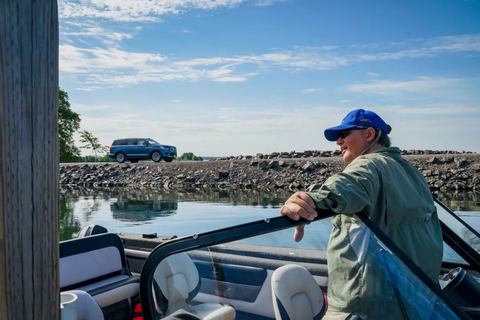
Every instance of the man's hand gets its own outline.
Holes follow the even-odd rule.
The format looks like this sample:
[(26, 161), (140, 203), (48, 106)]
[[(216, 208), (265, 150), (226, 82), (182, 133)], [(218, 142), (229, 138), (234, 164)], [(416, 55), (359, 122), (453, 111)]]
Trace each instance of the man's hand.
[[(286, 215), (291, 219), (297, 221), (301, 217), (310, 221), (317, 217), (317, 214), (315, 210), (315, 205), (313, 200), (307, 193), (303, 192), (296, 192), (286, 201), (284, 206), (280, 210), (281, 215)], [(294, 240), (298, 242), (302, 240), (304, 233), (304, 229), (305, 225), (297, 226), (294, 236)]]

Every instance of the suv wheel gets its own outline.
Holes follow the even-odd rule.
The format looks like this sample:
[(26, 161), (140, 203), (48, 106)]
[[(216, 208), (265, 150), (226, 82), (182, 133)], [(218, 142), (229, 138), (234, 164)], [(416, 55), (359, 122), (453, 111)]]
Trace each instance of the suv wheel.
[(120, 152), (118, 153), (117, 153), (115, 157), (117, 162), (120, 163), (121, 163), (125, 162), (126, 158), (125, 159), (125, 154), (121, 152)]
[(151, 155), (151, 159), (155, 162), (160, 162), (162, 160), (162, 156), (160, 152), (158, 151), (153, 151)]

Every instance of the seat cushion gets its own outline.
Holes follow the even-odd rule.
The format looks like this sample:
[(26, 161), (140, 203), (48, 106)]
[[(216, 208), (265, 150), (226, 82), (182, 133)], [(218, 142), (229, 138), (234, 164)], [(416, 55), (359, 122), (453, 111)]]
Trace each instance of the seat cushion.
[(192, 306), (195, 314), (200, 318), (204, 320), (234, 320), (236, 315), (235, 309), (233, 307), (214, 303), (206, 303)]
[(102, 308), (123, 300), (135, 297), (139, 294), (139, 282), (140, 278), (136, 276), (119, 275), (78, 288), (80, 290), (88, 292)]
[(77, 315), (77, 320), (89, 320), (93, 319), (100, 320), (104, 319), (104, 315), (100, 307), (96, 302), (89, 294), (84, 291), (78, 290), (65, 291), (77, 295), (76, 305)]

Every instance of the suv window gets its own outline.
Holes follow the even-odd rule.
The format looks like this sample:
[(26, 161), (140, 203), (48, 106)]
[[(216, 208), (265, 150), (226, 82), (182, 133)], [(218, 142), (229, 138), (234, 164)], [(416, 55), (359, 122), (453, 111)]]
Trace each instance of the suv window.
[(125, 145), (126, 140), (116, 140), (111, 144), (114, 146), (121, 145)]
[(159, 143), (154, 140), (150, 139), (147, 140), (150, 145), (159, 145)]
[(139, 139), (136, 141), (136, 145), (139, 146), (146, 146), (148, 144), (146, 139)]

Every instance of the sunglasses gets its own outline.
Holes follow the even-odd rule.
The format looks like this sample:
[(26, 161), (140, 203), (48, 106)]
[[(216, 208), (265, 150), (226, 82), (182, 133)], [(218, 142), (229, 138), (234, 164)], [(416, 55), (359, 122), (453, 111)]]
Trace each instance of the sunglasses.
[(352, 131), (357, 130), (365, 130), (369, 128), (368, 126), (359, 126), (345, 130), (343, 130), (339, 132), (339, 138), (344, 139), (349, 135), (350, 135)]

